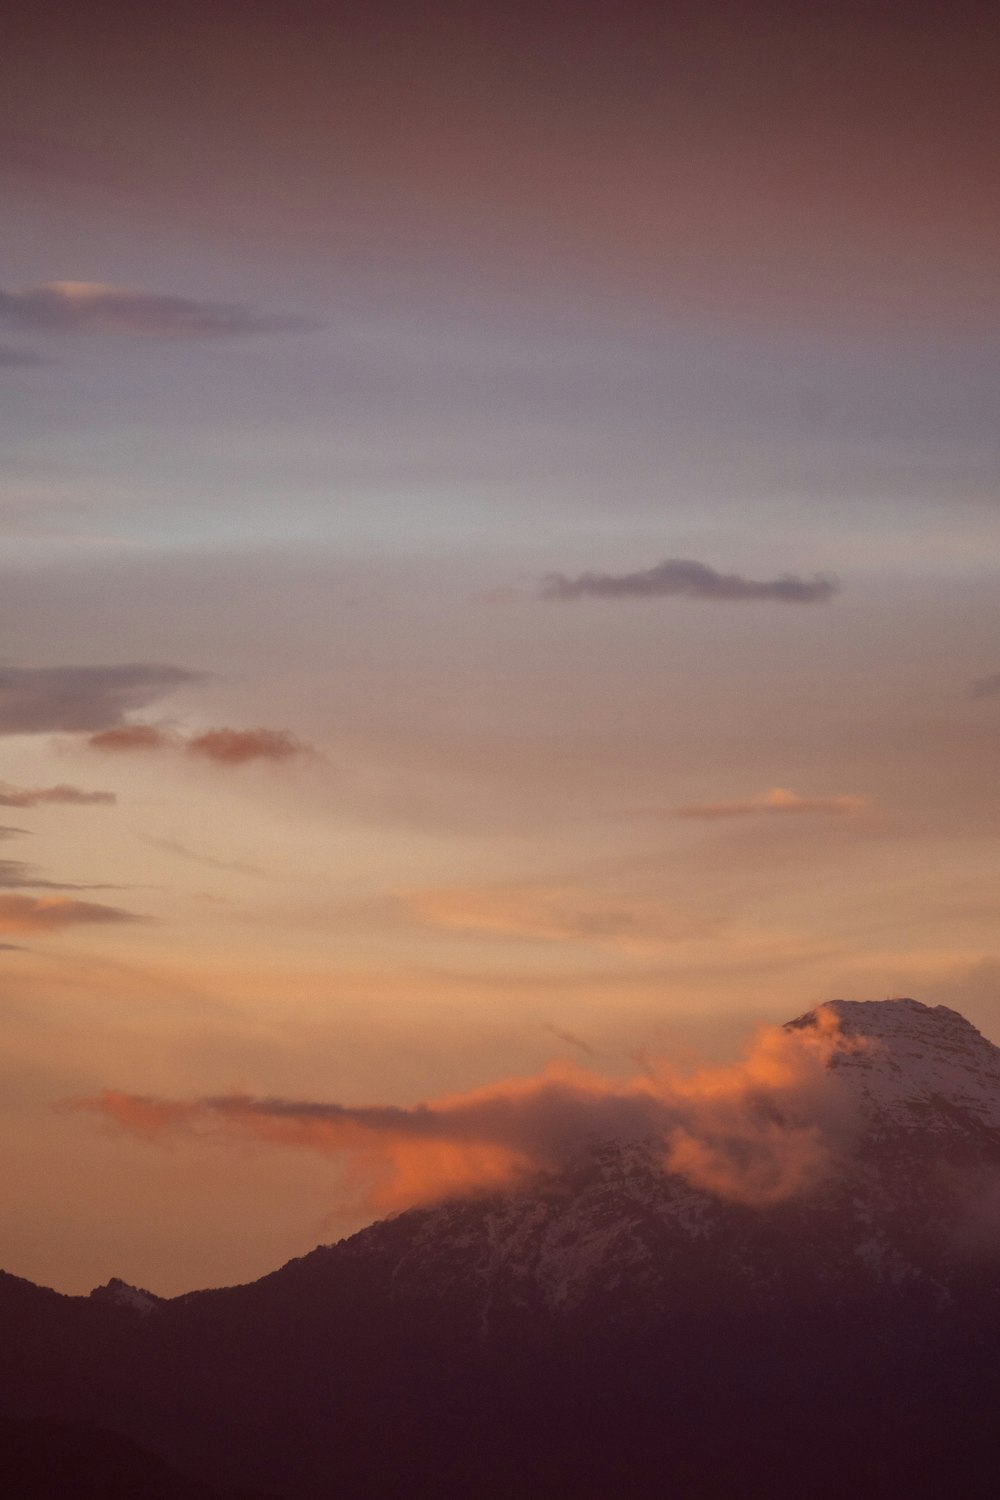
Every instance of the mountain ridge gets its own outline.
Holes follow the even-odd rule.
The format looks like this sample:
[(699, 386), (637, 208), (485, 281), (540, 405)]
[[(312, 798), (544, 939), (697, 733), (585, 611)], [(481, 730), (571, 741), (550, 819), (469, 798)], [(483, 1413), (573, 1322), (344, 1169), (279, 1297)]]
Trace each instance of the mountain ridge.
[[(788, 1024), (793, 1058), (808, 1057), (802, 1089), (773, 1102), (762, 1085), (748, 1097), (770, 1133), (828, 1130), (831, 1145), (798, 1190), (766, 1203), (728, 1200), (665, 1168), (662, 1141), (630, 1139), (587, 1140), (566, 1164), (513, 1187), (407, 1210), (293, 1260), (254, 1283), (158, 1300), (114, 1280), (88, 1298), (67, 1298), (0, 1275), (0, 1411), (109, 1425), (206, 1485), (262, 1488), (292, 1500), (344, 1500), (463, 1499), (606, 1500), (609, 1495), (813, 1500), (901, 1493), (924, 1500), (993, 1496), (977, 1476), (1000, 1465), (1000, 1439), (980, 1415), (1000, 1399), (1000, 1220), (975, 1215), (1000, 1189), (1000, 1139), (992, 1123), (997, 1048), (953, 1010), (902, 1001), (827, 1003)], [(824, 1440), (831, 1422), (852, 1439), (832, 1454)]]

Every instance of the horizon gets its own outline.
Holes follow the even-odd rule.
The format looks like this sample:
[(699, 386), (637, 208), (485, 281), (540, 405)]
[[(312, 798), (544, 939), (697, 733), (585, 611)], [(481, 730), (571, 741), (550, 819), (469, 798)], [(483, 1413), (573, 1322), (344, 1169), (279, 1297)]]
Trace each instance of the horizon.
[[(944, 1003), (1000, 1042), (996, 765), (1000, 720), (1000, 451), (996, 440), (1000, 266), (1000, 25), (984, 8), (806, 11), (786, 5), (552, 6), (388, 6), (347, 16), (314, 3), (175, 5), (163, 13), (14, 0), (0, 70), (0, 181), (9, 220), (0, 253), (0, 929), (4, 1215), (0, 1261), (11, 1274), (79, 1293), (115, 1277), (158, 1292), (248, 1281), (371, 1220), (349, 1143), (320, 1154), (246, 1131), (137, 1131), (79, 1103), (106, 1095), (183, 1110), (222, 1099), (305, 1101), (358, 1118), (511, 1089), (562, 1065), (602, 1098), (664, 1057), (680, 1075), (734, 1067), (752, 1037), (836, 996)], [(392, 1190), (420, 1201), (420, 1162)]]

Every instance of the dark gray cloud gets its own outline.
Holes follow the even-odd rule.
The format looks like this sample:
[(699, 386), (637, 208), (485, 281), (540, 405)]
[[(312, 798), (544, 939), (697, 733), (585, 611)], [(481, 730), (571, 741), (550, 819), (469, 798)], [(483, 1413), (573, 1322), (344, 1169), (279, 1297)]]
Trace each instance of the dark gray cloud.
[(0, 319), (15, 327), (42, 333), (120, 335), (147, 337), (207, 337), (304, 331), (320, 326), (315, 321), (302, 317), (261, 314), (247, 304), (211, 301), (145, 292), (117, 286), (82, 282), (53, 282), (18, 291), (0, 290)]
[(109, 666), (64, 666), (48, 668), (0, 667), (0, 734), (26, 734), (48, 732), (94, 732), (122, 725), (128, 713), (145, 707), (179, 686), (201, 680), (201, 674), (163, 663), (129, 663)]
[(551, 572), (542, 578), (539, 589), (542, 599), (557, 601), (574, 601), (582, 598), (629, 599), (684, 597), (722, 601), (770, 601), (805, 604), (828, 600), (840, 589), (839, 582), (830, 575), (816, 574), (806, 579), (788, 573), (767, 581), (752, 580), (737, 574), (722, 574), (705, 564), (690, 559), (668, 558), (648, 569), (622, 574), (589, 572), (573, 577)]
[(993, 673), (977, 679), (972, 683), (970, 690), (970, 696), (974, 699), (989, 697), (1000, 696), (1000, 673)]
[[(109, 805), (118, 801), (115, 793), (104, 791), (88, 791), (66, 784), (45, 788), (22, 788), (0, 783), (0, 806), (22, 808), (34, 807), (42, 804)], [(12, 832), (27, 832), (18, 829), (4, 832), (3, 837), (10, 837)]]
[(587, 1042), (576, 1034), (550, 1023), (545, 1023), (544, 1029), (559, 1041), (578, 1049), (591, 1056), (596, 1056), (595, 1049)]

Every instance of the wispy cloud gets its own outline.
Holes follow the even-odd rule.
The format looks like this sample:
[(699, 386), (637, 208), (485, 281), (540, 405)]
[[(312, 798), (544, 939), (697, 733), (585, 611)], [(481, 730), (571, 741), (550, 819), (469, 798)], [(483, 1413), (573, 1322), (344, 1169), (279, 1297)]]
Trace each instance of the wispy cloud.
[(788, 789), (775, 787), (755, 797), (732, 801), (678, 806), (673, 811), (675, 816), (690, 819), (719, 820), (764, 815), (825, 815), (838, 816), (855, 814), (870, 806), (869, 800), (860, 796), (844, 794), (827, 797), (803, 797)]
[(599, 895), (567, 886), (514, 883), (510, 884), (429, 887), (408, 891), (401, 897), (409, 913), (424, 925), (454, 931), (540, 942), (579, 942), (633, 956), (647, 957), (670, 945), (704, 935), (715, 924), (670, 909), (661, 902)]
[(574, 1033), (559, 1027), (551, 1023), (546, 1023), (544, 1029), (551, 1034), (554, 1038), (591, 1056), (596, 1056), (595, 1049), (586, 1041)]
[(589, 598), (606, 599), (646, 599), (684, 597), (723, 602), (771, 601), (804, 604), (827, 601), (840, 589), (839, 583), (832, 575), (818, 574), (806, 579), (790, 574), (766, 581), (752, 580), (737, 574), (722, 574), (702, 562), (670, 557), (648, 569), (622, 574), (588, 572), (572, 577), (559, 573), (549, 573), (540, 580), (539, 593), (544, 600), (566, 602)]
[(304, 331), (318, 327), (314, 320), (301, 317), (264, 314), (247, 305), (151, 293), (115, 285), (77, 281), (57, 281), (18, 291), (0, 290), (0, 319), (15, 327), (41, 333), (115, 335), (158, 338), (196, 338)]
[(260, 867), (243, 862), (223, 860), (194, 850), (176, 841), (142, 833), (136, 833), (135, 837), (150, 847), (192, 863), (219, 871), (257, 876), (265, 873)]
[(596, 1136), (658, 1142), (664, 1170), (722, 1198), (758, 1206), (780, 1202), (806, 1190), (822, 1176), (851, 1125), (827, 1063), (838, 1051), (861, 1045), (841, 1036), (835, 1013), (820, 1010), (814, 1027), (764, 1029), (743, 1063), (682, 1076), (665, 1066), (650, 1066), (638, 1077), (613, 1081), (573, 1064), (556, 1064), (537, 1077), (518, 1078), (411, 1107), (360, 1106), (235, 1095), (181, 1101), (110, 1091), (74, 1106), (102, 1114), (139, 1136), (153, 1141), (178, 1131), (200, 1135), (230, 1135), (341, 1157), (350, 1162), (372, 1208), (385, 1210), (438, 1199), (458, 1191), (514, 1185), (527, 1174), (558, 1168)]
[(122, 725), (126, 715), (155, 702), (175, 688), (202, 680), (203, 674), (164, 663), (127, 663), (118, 665), (64, 666), (45, 668), (0, 667), (0, 734), (29, 734), (53, 731), (92, 732)]
[(0, 895), (0, 933), (20, 935), (57, 933), (74, 925), (126, 924), (148, 920), (137, 914), (112, 906), (62, 897), (34, 897), (19, 895)]
[(71, 785), (62, 784), (46, 788), (22, 788), (0, 783), (0, 806), (20, 808), (29, 808), (44, 804), (89, 805), (110, 805), (117, 802), (116, 793), (101, 790), (87, 791)]
[(42, 878), (37, 873), (35, 867), (23, 861), (13, 860), (0, 860), (0, 888), (7, 889), (33, 888), (63, 890), (99, 890), (120, 889), (120, 887), (106, 884), (82, 884), (74, 882), (58, 881)]

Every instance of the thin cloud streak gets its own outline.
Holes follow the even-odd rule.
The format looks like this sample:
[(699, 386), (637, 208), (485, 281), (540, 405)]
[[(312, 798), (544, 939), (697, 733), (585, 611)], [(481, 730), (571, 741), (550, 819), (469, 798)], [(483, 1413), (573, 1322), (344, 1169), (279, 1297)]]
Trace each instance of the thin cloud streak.
[(135, 837), (147, 846), (195, 864), (222, 872), (259, 876), (265, 873), (260, 867), (236, 861), (227, 861), (195, 851), (176, 841), (142, 833), (136, 833)]
[(35, 867), (23, 861), (15, 860), (0, 860), (0, 889), (39, 888), (62, 890), (113, 890), (123, 888), (115, 885), (58, 881), (41, 878), (35, 873)]
[(411, 1107), (361, 1106), (232, 1095), (181, 1101), (110, 1091), (70, 1106), (103, 1115), (133, 1134), (154, 1142), (178, 1133), (204, 1137), (229, 1136), (313, 1151), (347, 1162), (371, 1209), (396, 1209), (476, 1189), (511, 1188), (531, 1175), (556, 1169), (600, 1137), (658, 1142), (664, 1170), (726, 1200), (759, 1206), (780, 1202), (805, 1191), (825, 1174), (852, 1126), (828, 1063), (835, 1054), (864, 1044), (842, 1036), (835, 1013), (821, 1009), (813, 1027), (763, 1029), (743, 1063), (682, 1076), (665, 1066), (652, 1067), (630, 1080), (611, 1080), (571, 1063), (556, 1064), (534, 1078), (518, 1078)]
[(804, 604), (828, 601), (840, 590), (840, 583), (832, 575), (816, 574), (807, 580), (788, 573), (770, 581), (752, 580), (737, 574), (723, 574), (703, 563), (691, 559), (668, 558), (648, 569), (622, 574), (587, 572), (572, 578), (560, 573), (547, 573), (540, 581), (539, 596), (546, 601), (568, 602), (586, 598), (611, 599), (644, 599), (682, 597), (724, 602), (774, 601), (783, 603)]
[(319, 324), (309, 318), (261, 314), (246, 304), (199, 300), (172, 295), (157, 294), (101, 283), (58, 281), (15, 292), (0, 289), (0, 319), (15, 327), (46, 334), (121, 335), (144, 338), (194, 338), (243, 336), (252, 334), (300, 332), (317, 328)]
[(118, 801), (115, 793), (101, 790), (87, 791), (71, 785), (62, 784), (46, 788), (22, 788), (0, 783), (0, 806), (20, 808), (29, 808), (45, 804), (74, 805), (112, 805)]
[(59, 897), (34, 897), (15, 895), (0, 895), (0, 933), (19, 935), (40, 935), (58, 933), (67, 928), (78, 925), (130, 924), (149, 920), (143, 916), (113, 906)]
[(696, 820), (719, 820), (766, 815), (792, 816), (805, 815), (847, 816), (858, 813), (870, 806), (869, 800), (863, 797), (849, 794), (816, 798), (803, 797), (788, 789), (775, 787), (756, 797), (727, 802), (685, 805), (672, 809), (675, 817)]

